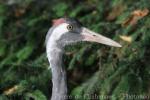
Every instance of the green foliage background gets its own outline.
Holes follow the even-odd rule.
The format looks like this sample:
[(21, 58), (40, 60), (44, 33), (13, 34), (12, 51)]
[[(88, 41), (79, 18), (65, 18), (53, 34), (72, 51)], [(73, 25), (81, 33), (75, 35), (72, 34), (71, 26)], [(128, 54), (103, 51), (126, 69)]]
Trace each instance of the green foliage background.
[[(6, 0), (8, 1), (0, 0), (0, 100), (46, 100), (50, 98), (52, 85), (51, 80), (51, 71), (47, 69), (49, 65), (46, 56), (44, 43), (46, 34), (51, 25), (51, 20), (62, 17), (74, 17), (80, 20), (83, 24), (85, 26), (91, 29), (115, 40), (121, 43), (123, 47), (121, 48), (115, 48), (93, 43), (78, 44), (78, 45), (66, 47), (66, 53), (65, 51), (64, 61), (67, 70), (69, 93), (70, 99), (77, 100), (101, 100), (105, 99), (116, 100), (123, 100), (128, 99), (126, 95), (142, 95), (150, 98), (150, 14), (139, 20), (137, 24), (133, 26), (122, 27), (121, 24), (134, 10), (141, 9), (150, 9), (150, 4), (149, 0)], [(108, 20), (107, 17), (115, 6), (121, 6), (118, 10), (123, 8), (122, 12), (112, 20)], [(122, 35), (129, 35), (133, 39), (131, 43), (124, 41), (118, 37)], [(97, 99), (93, 95), (99, 96), (101, 98)]]

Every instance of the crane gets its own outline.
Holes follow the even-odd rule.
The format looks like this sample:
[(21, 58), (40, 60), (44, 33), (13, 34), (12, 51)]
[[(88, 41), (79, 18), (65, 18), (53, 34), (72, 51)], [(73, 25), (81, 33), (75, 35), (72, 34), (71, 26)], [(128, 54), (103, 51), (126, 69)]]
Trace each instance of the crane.
[(66, 72), (62, 62), (62, 56), (64, 51), (64, 47), (67, 45), (70, 45), (78, 42), (85, 41), (101, 43), (107, 45), (116, 47), (120, 47), (122, 46), (118, 43), (104, 36), (90, 30), (83, 26), (82, 26), (80, 22), (72, 18), (58, 18), (60, 19), (53, 20), (53, 24), (52, 26), (47, 33), (46, 38), (46, 50), (48, 61), (49, 61), (52, 74), (52, 83), (53, 83), (51, 100), (66, 100), (67, 96), (67, 93)]

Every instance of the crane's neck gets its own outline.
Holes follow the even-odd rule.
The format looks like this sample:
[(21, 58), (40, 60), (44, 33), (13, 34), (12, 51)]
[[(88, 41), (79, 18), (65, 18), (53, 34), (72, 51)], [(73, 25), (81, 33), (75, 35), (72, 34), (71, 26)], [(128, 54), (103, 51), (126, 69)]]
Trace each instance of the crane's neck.
[(47, 46), (47, 56), (50, 63), (50, 65), (52, 73), (52, 81), (53, 85), (52, 92), (51, 100), (65, 100), (65, 98), (67, 95), (67, 89), (66, 76), (66, 72), (64, 67), (63, 66), (62, 59), (63, 53), (63, 49), (57, 45), (56, 46), (55, 42), (50, 42), (52, 43), (48, 43)]

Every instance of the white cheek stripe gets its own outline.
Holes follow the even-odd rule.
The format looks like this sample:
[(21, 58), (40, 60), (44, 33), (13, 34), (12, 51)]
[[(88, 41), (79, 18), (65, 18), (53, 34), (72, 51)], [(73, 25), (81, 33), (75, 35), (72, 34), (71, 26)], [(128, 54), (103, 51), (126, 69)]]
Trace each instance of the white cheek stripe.
[(53, 40), (59, 40), (61, 36), (67, 32), (68, 32), (67, 25), (69, 24), (66, 23), (64, 23), (60, 25), (55, 28), (52, 34), (51, 38), (53, 38)]
[(48, 41), (47, 42), (47, 47), (46, 45), (47, 50), (46, 48), (47, 56), (50, 63), (51, 58), (50, 53), (51, 52), (55, 50), (55, 49), (59, 50), (57, 49), (59, 48), (55, 48), (57, 44), (56, 45), (56, 41), (60, 39), (61, 36), (67, 32), (68, 32), (67, 26), (69, 25), (66, 23), (64, 23), (56, 27), (53, 31), (53, 32), (50, 37)]

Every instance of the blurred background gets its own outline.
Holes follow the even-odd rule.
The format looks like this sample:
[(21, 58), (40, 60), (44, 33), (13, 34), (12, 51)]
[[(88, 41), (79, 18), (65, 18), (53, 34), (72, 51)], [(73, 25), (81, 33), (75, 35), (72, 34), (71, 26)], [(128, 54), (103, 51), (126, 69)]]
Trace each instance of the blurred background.
[(64, 64), (67, 70), (68, 85), (70, 100), (120, 100), (130, 99), (131, 100), (138, 100), (134, 96), (144, 96), (144, 100), (150, 99), (150, 13), (149, 15), (150, 4), (149, 0), (0, 0), (0, 100), (48, 100), (51, 96), (52, 83), (51, 82), (51, 71), (48, 69), (49, 65), (45, 51), (45, 37), (48, 30), (51, 26), (52, 20), (62, 17), (74, 17), (81, 21), (83, 25), (116, 41), (122, 44), (123, 48), (116, 48), (94, 43), (84, 43), (65, 47)]

